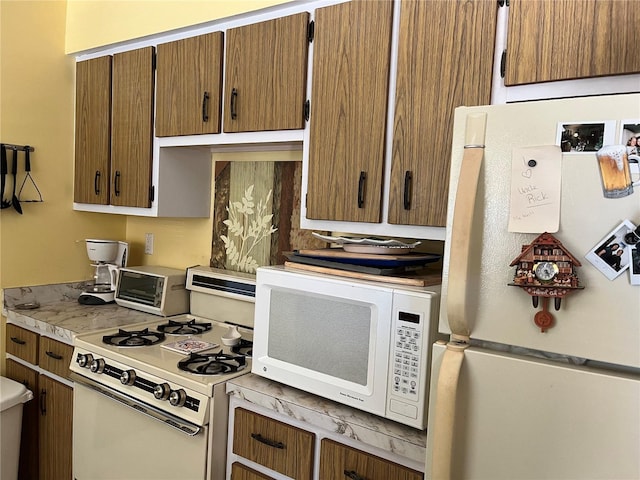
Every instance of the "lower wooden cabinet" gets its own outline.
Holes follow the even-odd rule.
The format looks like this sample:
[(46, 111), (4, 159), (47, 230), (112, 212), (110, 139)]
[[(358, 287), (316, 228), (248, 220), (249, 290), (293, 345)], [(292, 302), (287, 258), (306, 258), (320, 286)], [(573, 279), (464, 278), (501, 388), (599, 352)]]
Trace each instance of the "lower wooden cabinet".
[(232, 480), (397, 480), (423, 480), (423, 473), (406, 466), (378, 456), (365, 450), (369, 447), (362, 443), (363, 451), (344, 444), (332, 433), (310, 424), (301, 424), (300, 427), (286, 423), (292, 420), (276, 412), (272, 413), (258, 407), (256, 412), (251, 404), (232, 400), (231, 405), (229, 434), (231, 437), (227, 454), (227, 479)]
[(72, 480), (72, 431), (73, 389), (48, 375), (40, 372), (45, 371), (66, 379), (73, 348), (69, 345), (11, 324), (7, 324), (6, 352), (27, 363), (21, 363), (10, 358), (6, 359), (6, 376), (25, 385), (34, 394), (34, 398), (24, 405), (20, 455), (19, 480)]
[(329, 439), (323, 439), (321, 443), (320, 466), (319, 478), (323, 480), (342, 480), (346, 479), (359, 480), (423, 480), (423, 474), (419, 472), (339, 443)]
[(313, 462), (314, 434), (239, 407), (235, 412), (233, 447), (233, 453), (297, 480), (311, 480), (313, 472)]

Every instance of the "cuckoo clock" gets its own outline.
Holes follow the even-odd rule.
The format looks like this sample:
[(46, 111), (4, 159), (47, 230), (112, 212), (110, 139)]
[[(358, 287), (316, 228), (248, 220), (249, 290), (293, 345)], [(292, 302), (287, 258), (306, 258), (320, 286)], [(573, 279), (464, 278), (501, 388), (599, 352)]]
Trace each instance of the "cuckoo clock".
[(519, 287), (532, 297), (533, 306), (537, 309), (540, 299), (542, 299), (542, 310), (537, 312), (534, 317), (535, 324), (544, 332), (553, 326), (554, 318), (548, 309), (549, 299), (553, 297), (555, 310), (560, 310), (562, 298), (576, 290), (584, 288), (580, 284), (575, 269), (582, 264), (552, 235), (546, 232), (538, 236), (530, 245), (523, 245), (520, 255), (511, 262), (510, 266), (517, 266), (513, 281), (510, 285)]

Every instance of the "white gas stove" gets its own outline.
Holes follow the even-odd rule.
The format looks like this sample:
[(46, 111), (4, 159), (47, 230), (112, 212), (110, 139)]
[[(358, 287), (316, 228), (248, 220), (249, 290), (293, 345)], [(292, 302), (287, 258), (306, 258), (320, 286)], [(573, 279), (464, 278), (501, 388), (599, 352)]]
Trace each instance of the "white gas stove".
[[(223, 384), (228, 380), (251, 371), (251, 355), (255, 277), (206, 267), (193, 267), (187, 270), (187, 285), (191, 298), (191, 314), (158, 318), (150, 321), (121, 328), (98, 331), (76, 337), (73, 357), (70, 367), (76, 385), (74, 401), (74, 476), (77, 480), (107, 478), (152, 478), (155, 470), (165, 475), (175, 466), (167, 459), (178, 451), (188, 452), (186, 458), (175, 471), (179, 478), (204, 480), (222, 478), (224, 470), (224, 457), (228, 403)], [(144, 442), (166, 449), (167, 458), (155, 451), (147, 454), (155, 458), (152, 466), (139, 467), (140, 449), (152, 451)], [(236, 331), (242, 336), (235, 346), (225, 345), (222, 337), (237, 336)], [(121, 445), (136, 444), (136, 454), (129, 453)], [(101, 411), (110, 412), (109, 417), (99, 421)], [(118, 458), (115, 464), (106, 462), (105, 458)], [(117, 437), (105, 442), (104, 434)]]

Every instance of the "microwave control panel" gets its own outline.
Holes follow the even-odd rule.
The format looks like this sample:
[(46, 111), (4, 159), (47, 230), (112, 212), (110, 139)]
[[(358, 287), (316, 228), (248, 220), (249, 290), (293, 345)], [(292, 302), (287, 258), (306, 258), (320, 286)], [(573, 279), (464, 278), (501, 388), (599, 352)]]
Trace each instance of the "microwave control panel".
[(422, 321), (421, 314), (399, 311), (395, 324), (395, 331), (393, 343), (392, 390), (393, 395), (404, 397), (413, 401), (418, 401), (421, 377), (420, 372), (422, 345)]

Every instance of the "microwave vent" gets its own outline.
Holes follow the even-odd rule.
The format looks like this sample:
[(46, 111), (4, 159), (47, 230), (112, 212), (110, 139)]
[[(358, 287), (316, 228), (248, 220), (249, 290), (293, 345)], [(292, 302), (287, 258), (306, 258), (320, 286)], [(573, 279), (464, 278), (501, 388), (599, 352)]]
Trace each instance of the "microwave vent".
[(222, 278), (215, 278), (208, 276), (194, 274), (191, 282), (193, 286), (225, 293), (240, 295), (255, 298), (255, 284), (245, 283)]

